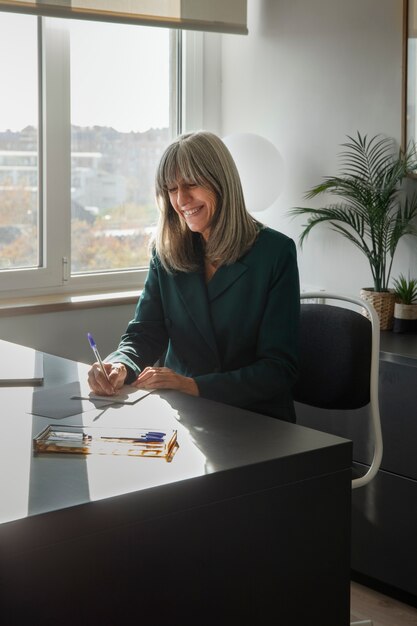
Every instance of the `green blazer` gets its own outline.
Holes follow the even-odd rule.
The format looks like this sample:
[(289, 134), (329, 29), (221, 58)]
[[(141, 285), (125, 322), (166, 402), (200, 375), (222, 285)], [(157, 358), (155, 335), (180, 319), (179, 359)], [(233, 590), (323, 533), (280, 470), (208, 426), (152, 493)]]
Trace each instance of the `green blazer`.
[(152, 259), (144, 289), (136, 307), (135, 317), (129, 324), (116, 352), (112, 353), (106, 360), (125, 363), (129, 371), (127, 382), (132, 382), (144, 367), (153, 364), (165, 353), (165, 366), (196, 381), (201, 396), (286, 420), (295, 420), (291, 390), (297, 374), (297, 354), (299, 311), (299, 284), (295, 244), (287, 236), (268, 228), (263, 228), (252, 248), (234, 264), (220, 267), (209, 282), (205, 282), (204, 271), (168, 273), (164, 269), (156, 256)]

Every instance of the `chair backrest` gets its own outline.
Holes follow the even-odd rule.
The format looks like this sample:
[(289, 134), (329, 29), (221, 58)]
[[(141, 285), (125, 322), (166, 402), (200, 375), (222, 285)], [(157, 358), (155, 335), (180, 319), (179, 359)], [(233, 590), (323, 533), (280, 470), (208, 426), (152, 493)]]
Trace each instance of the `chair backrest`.
[(298, 380), (294, 390), (294, 396), (297, 401), (316, 407), (334, 409), (355, 409), (364, 406), (370, 402), (370, 382), (372, 331), (371, 325), (365, 317), (358, 312), (332, 305), (307, 303), (301, 305), (300, 328), (300, 363)]
[[(352, 481), (352, 487), (358, 487), (364, 485), (374, 477), (379, 468), (382, 457), (382, 439), (379, 410), (378, 394), (379, 358), (379, 320), (371, 304), (358, 299), (324, 292), (301, 294), (301, 303), (299, 361), (299, 376), (294, 391), (294, 399), (298, 402), (325, 409), (356, 409), (369, 404), (374, 436), (374, 457), (368, 472), (363, 476)], [(331, 304), (324, 304), (322, 300), (352, 303), (366, 311), (367, 316), (344, 306), (335, 306)]]

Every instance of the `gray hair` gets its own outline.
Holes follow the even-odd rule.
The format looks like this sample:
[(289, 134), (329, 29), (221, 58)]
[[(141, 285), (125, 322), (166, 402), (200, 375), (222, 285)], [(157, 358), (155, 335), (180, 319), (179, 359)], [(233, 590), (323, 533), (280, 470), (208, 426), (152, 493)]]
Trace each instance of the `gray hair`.
[(205, 254), (207, 259), (220, 265), (233, 263), (251, 248), (262, 225), (249, 214), (246, 208), (239, 174), (234, 161), (227, 147), (219, 137), (207, 131), (199, 131), (180, 136), (169, 145), (162, 156), (156, 174), (156, 194), (160, 215), (154, 245), (163, 266), (169, 271), (194, 271), (199, 267), (193, 243), (193, 234), (171, 205), (167, 188), (181, 180), (209, 189), (216, 194), (217, 206), (210, 225), (210, 236), (205, 245)]

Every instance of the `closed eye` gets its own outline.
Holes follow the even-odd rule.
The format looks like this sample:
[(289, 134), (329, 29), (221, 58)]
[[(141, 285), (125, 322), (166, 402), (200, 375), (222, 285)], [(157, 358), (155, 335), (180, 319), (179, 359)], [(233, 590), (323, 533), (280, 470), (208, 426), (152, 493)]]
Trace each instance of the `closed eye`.
[[(180, 185), (180, 188), (184, 190), (188, 189), (192, 189), (197, 187), (199, 186), (195, 183), (189, 182), (191, 183), (184, 183)], [(167, 188), (168, 193), (177, 193), (178, 189), (178, 186), (174, 186), (176, 187), (171, 187)]]

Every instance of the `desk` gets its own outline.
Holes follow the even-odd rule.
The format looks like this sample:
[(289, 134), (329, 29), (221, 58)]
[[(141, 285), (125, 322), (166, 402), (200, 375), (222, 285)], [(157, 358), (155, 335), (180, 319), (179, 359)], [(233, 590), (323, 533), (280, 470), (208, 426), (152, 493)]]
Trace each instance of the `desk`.
[[(181, 626), (264, 625), (268, 624), (346, 626), (349, 620), (350, 550), (351, 443), (347, 440), (221, 404), (172, 392), (151, 395), (132, 407), (111, 408), (103, 415), (144, 426), (176, 426), (180, 447), (171, 463), (158, 459), (48, 455), (33, 456), (30, 440), (49, 419), (29, 415), (34, 388), (1, 388), (0, 511), (0, 623), (7, 625), (78, 625), (124, 626), (130, 623)], [(44, 354), (45, 386), (68, 382), (84, 376), (88, 367)]]

